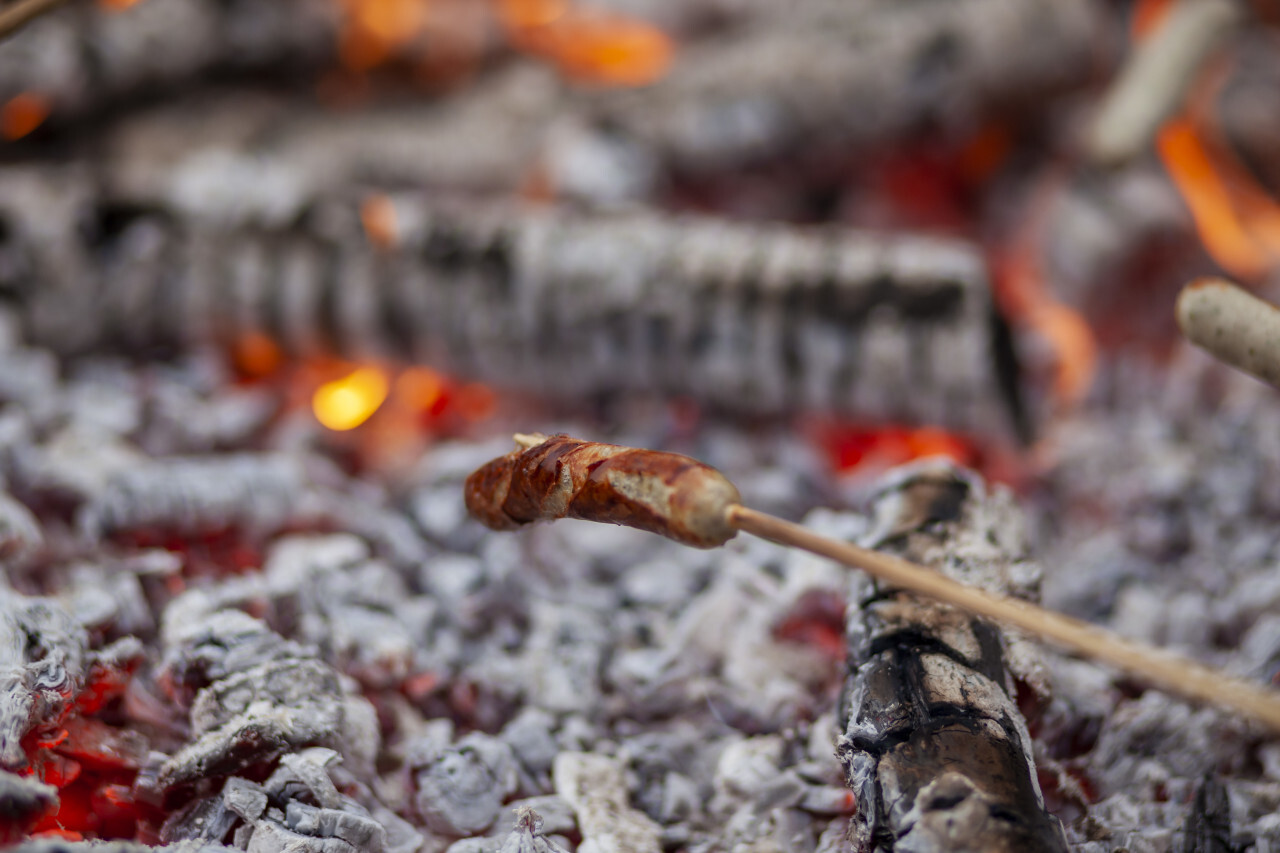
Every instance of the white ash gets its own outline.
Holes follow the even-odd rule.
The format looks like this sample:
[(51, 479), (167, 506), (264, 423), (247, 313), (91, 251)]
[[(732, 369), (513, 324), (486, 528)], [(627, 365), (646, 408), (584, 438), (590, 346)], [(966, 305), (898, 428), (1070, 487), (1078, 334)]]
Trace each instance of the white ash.
[[(818, 595), (853, 602), (871, 594), (868, 580), (813, 557), (742, 537), (718, 551), (698, 552), (631, 531), (570, 521), (511, 534), (489, 534), (462, 513), (460, 482), (473, 467), (510, 447), (509, 438), (441, 442), (392, 482), (341, 473), (325, 457), (319, 428), (298, 420), (245, 421), (214, 436), (179, 424), (182, 406), (223, 406), (227, 375), (202, 356), (166, 366), (72, 366), (44, 392), (46, 413), (36, 418), (17, 397), (0, 407), (0, 459), (17, 513), (36, 520), (19, 538), (35, 562), (6, 572), (14, 588), (53, 596), (81, 655), (106, 655), (104, 643), (135, 636), (148, 655), (123, 705), (123, 723), (147, 728), (155, 755), (138, 786), (168, 792), (222, 842), (244, 849), (342, 850), (365, 843), (396, 853), (597, 850), (633, 836), (642, 849), (842, 851), (855, 801), (842, 784), (832, 721), (843, 664), (822, 647), (777, 633)], [(1227, 386), (1221, 423), (1195, 419), (1194, 397), (1146, 391), (1123, 399), (1145, 413), (1125, 423), (1117, 450), (1106, 449), (1117, 418), (1102, 404), (1081, 414), (1053, 476), (1069, 510), (1037, 519), (1050, 600), (1091, 618), (1113, 621), (1145, 601), (1179, 617), (1132, 627), (1260, 679), (1280, 668), (1279, 585), (1268, 570), (1277, 551), (1266, 522), (1280, 506), (1280, 442), (1263, 425), (1280, 422), (1275, 402)], [(1233, 838), (1264, 848), (1280, 831), (1270, 814), (1280, 797), (1280, 763), (1250, 728), (1118, 682), (1104, 670), (1013, 642), (1027, 653), (1016, 667), (1033, 684), (1045, 667), (1055, 695), (1034, 731), (1044, 774), (1085, 779), (1100, 801), (1061, 804), (1075, 850), (1167, 849), (1182, 838), (1204, 773), (1219, 773), (1230, 804)], [(116, 472), (164, 463), (211, 473), (245, 451), (297, 460), (300, 480), (321, 508), (316, 526), (258, 525), (233, 501), (220, 496), (223, 518), (241, 518), (264, 563), (244, 574), (190, 575), (190, 556), (79, 534), (69, 521), (86, 506), (101, 507)], [(675, 440), (637, 420), (624, 438), (637, 445), (670, 446), (715, 463), (741, 484), (747, 500), (837, 538), (871, 541), (893, 532), (878, 519), (845, 510), (809, 510), (841, 493), (808, 443), (793, 435), (716, 426)], [(951, 543), (955, 570), (966, 573), (997, 545), (1011, 554), (993, 580), (1029, 592), (1037, 582), (1008, 498), (996, 496), (987, 523), (996, 543), (977, 534)], [(128, 390), (151, 403), (93, 413), (91, 403)], [(574, 795), (574, 780), (589, 770), (610, 780), (589, 802)], [(250, 766), (294, 774), (284, 793), (272, 795)], [(1102, 501), (1116, 523), (1102, 535), (1080, 508)], [(587, 818), (608, 806), (629, 816), (623, 824)], [(174, 839), (196, 835), (195, 825), (176, 818), (168, 829)], [(308, 758), (320, 746), (344, 755), (342, 764)]]
[[(1101, 377), (1092, 402), (1056, 427), (1051, 438), (1054, 462), (1039, 508), (1038, 535), (1045, 573), (1044, 603), (1135, 637), (1161, 644), (1264, 683), (1280, 672), (1277, 613), (1280, 597), (1275, 571), (1280, 541), (1274, 521), (1280, 508), (1280, 399), (1264, 385), (1214, 363), (1184, 344), (1168, 365), (1154, 365), (1137, 356), (1124, 357)], [(1055, 696), (1038, 730), (1050, 754), (1091, 787), (1100, 801), (1067, 830), (1081, 851), (1228, 849), (1276, 849), (1277, 830), (1270, 805), (1280, 797), (1280, 776), (1267, 770), (1272, 749), (1262, 731), (1219, 711), (1192, 708), (1166, 696), (1138, 688), (1093, 665), (1048, 656)], [(1231, 809), (1194, 808), (1206, 777), (1225, 788)], [(1205, 824), (1221, 819), (1226, 827), (1218, 846), (1195, 846)]]

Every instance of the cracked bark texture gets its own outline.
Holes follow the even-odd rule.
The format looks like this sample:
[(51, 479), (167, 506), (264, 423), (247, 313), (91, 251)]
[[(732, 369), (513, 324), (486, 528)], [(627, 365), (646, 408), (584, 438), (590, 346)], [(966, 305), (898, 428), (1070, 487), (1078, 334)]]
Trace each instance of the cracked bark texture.
[[(67, 352), (112, 344), (135, 348), (235, 341), (254, 332), (268, 335), (296, 353), (336, 350), (360, 358), (407, 357), (467, 377), (557, 400), (612, 399), (625, 395), (687, 396), (724, 412), (783, 415), (800, 408), (849, 413), (869, 421), (939, 424), (987, 436), (1027, 433), (1009, 330), (996, 315), (983, 256), (967, 241), (782, 225), (754, 225), (641, 210), (606, 215), (406, 194), (388, 197), (395, 233), (381, 244), (361, 224), (359, 198), (338, 196), (314, 207), (288, 226), (229, 228), (197, 221), (177, 210), (116, 210), (111, 196), (86, 191), (74, 170), (0, 174), (0, 287), (24, 299), (31, 336)], [(88, 238), (78, 224), (86, 219), (97, 224)]]
[[(1035, 774), (1029, 735), (1016, 698), (1020, 687), (1033, 701), (1048, 693), (1035, 651), (1024, 639), (962, 611), (868, 581), (862, 587), (861, 608), (850, 612), (848, 632), (850, 668), (839, 711), (843, 734), (837, 747), (858, 807), (850, 832), (856, 850), (931, 853), (962, 851), (1066, 851), (1060, 823), (1046, 812)], [(874, 526), (863, 543), (933, 567), (956, 579), (1009, 595), (1032, 598), (1038, 585), (1038, 569), (1024, 559), (1020, 519), (1006, 490), (989, 491), (975, 475), (929, 460), (892, 473), (874, 503)]]

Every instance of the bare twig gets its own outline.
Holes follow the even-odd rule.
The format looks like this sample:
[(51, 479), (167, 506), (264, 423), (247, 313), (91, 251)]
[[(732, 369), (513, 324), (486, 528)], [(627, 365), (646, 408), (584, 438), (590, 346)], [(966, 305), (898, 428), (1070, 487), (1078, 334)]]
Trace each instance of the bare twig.
[(35, 19), (59, 6), (64, 4), (67, 0), (15, 0), (17, 1), (0, 8), (0, 39), (7, 38)]

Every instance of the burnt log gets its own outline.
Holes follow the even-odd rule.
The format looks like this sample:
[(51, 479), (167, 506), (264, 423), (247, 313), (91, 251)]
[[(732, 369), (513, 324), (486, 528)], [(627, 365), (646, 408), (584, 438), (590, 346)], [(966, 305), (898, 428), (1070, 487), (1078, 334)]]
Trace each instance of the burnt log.
[[(817, 2), (769, 10), (738, 2), (704, 33), (734, 30), (733, 38), (685, 38), (672, 67), (658, 83), (634, 91), (584, 91), (561, 82), (553, 70), (532, 61), (511, 62), (447, 97), (429, 101), (381, 100), (356, 111), (338, 112), (245, 88), (165, 104), (143, 114), (127, 114), (104, 134), (104, 143), (92, 156), (101, 179), (138, 200), (191, 195), (194, 184), (211, 196), (227, 191), (212, 174), (227, 166), (238, 189), (252, 195), (280, 181), (306, 202), (350, 180), (373, 180), (450, 188), (514, 191), (536, 171), (561, 195), (608, 202), (653, 197), (670, 174), (723, 174), (749, 162), (838, 150), (867, 149), (918, 134), (967, 138), (986, 121), (1042, 112), (1046, 99), (1089, 83), (1104, 62), (1108, 15), (1096, 1), (1065, 4), (1044, 0), (933, 0), (908, 4)], [(642, 7), (678, 30), (687, 27), (663, 10)]]
[(834, 412), (872, 421), (940, 424), (989, 436), (1008, 436), (1024, 427), (1006, 331), (996, 314), (982, 257), (974, 247), (961, 241), (779, 225), (751, 225), (641, 211), (588, 217), (561, 209), (482, 205), (408, 196), (381, 197), (392, 234), (366, 232), (355, 200), (334, 199), (285, 228), (218, 228), (162, 212), (126, 211), (89, 240), (69, 224), (59, 231), (49, 204), (0, 192), (0, 216), (10, 217), (9, 244), (0, 248), (14, 290), (24, 295), (33, 338), (68, 353), (112, 343), (139, 347), (234, 341), (249, 333), (265, 333), (298, 353), (335, 350), (355, 356), (411, 358), (465, 376), (555, 399), (581, 401), (626, 394), (686, 395), (714, 409), (769, 416), (801, 410)]
[(668, 76), (648, 88), (596, 98), (593, 111), (601, 123), (655, 151), (660, 161), (687, 171), (717, 170), (826, 143), (857, 148), (922, 132), (971, 131), (986, 118), (1038, 105), (1051, 94), (1087, 83), (1105, 59), (1107, 13), (1095, 2), (1060, 4), (1050, 0), (944, 0), (940, 2), (838, 4), (804, 16), (793, 4), (781, 7), (773, 26), (756, 27), (723, 44), (694, 44), (682, 53)]
[(339, 4), (323, 0), (285, 0), (267, 5), (239, 0), (150, 0), (120, 13), (111, 11), (103, 4), (79, 0), (37, 19), (0, 46), (0, 103), (24, 93), (39, 97), (57, 119), (101, 110), (122, 99), (162, 91), (174, 91), (200, 77), (216, 74), (282, 71), (301, 67), (316, 68), (334, 61), (340, 17)]
[[(1016, 697), (1019, 682), (1032, 696), (1046, 692), (1033, 649), (987, 621), (917, 596), (874, 584), (849, 622), (849, 671), (839, 711), (843, 734), (837, 747), (858, 807), (850, 830), (857, 850), (921, 853), (951, 851), (1066, 851), (1060, 823), (1046, 812), (1032, 757), (1030, 739)], [(1026, 597), (1034, 594), (1037, 576), (1021, 555), (1016, 515), (1005, 493), (988, 494), (981, 480), (949, 467), (935, 465), (903, 469), (877, 499), (870, 545), (937, 568), (950, 576), (998, 592)]]

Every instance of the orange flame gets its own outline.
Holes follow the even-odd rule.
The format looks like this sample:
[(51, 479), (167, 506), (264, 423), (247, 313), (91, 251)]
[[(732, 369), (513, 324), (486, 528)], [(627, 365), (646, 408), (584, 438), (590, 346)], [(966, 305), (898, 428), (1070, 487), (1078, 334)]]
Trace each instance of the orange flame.
[(661, 78), (669, 69), (674, 52), (672, 40), (659, 29), (645, 22), (617, 14), (557, 6), (552, 0), (509, 0), (502, 4), (503, 19), (515, 44), (530, 53), (544, 57), (555, 63), (566, 76), (584, 83), (613, 86), (645, 86)]
[(1055, 299), (1048, 289), (1044, 273), (1034, 251), (1029, 248), (1015, 248), (996, 260), (994, 267), (997, 298), (1011, 322), (1025, 326), (1047, 343), (1052, 353), (1053, 363), (1052, 396), (1060, 405), (1073, 406), (1079, 403), (1091, 387), (1097, 366), (1097, 344), (1090, 326), (1079, 312)]
[(1280, 264), (1280, 204), (1266, 195), (1225, 152), (1201, 138), (1192, 120), (1184, 115), (1170, 120), (1160, 131), (1157, 142), (1158, 152), (1171, 178), (1186, 202), (1205, 248), (1218, 264), (1238, 278), (1257, 279)]
[(367, 70), (385, 61), (398, 49), (412, 41), (423, 29), (427, 21), (428, 8), (427, 0), (341, 0), (346, 20), (339, 46), (339, 56), (346, 67), (353, 70)]
[(394, 247), (399, 240), (399, 226), (394, 202), (388, 196), (381, 194), (374, 194), (365, 199), (360, 208), (360, 214), (362, 225), (370, 242), (378, 248), (387, 249)]
[(377, 367), (368, 366), (359, 368), (348, 375), (320, 386), (315, 392), (312, 399), (313, 412), (320, 423), (331, 430), (342, 431), (354, 429), (370, 418), (387, 398), (389, 383), (386, 373)]
[(844, 424), (828, 424), (819, 429), (818, 438), (835, 470), (843, 472), (861, 471), (873, 473), (914, 460), (935, 456), (944, 456), (961, 465), (973, 465), (977, 460), (977, 449), (967, 439), (937, 427), (928, 426), (915, 428), (892, 425), (866, 427)]
[(0, 135), (11, 141), (27, 136), (41, 125), (50, 114), (50, 106), (46, 97), (30, 92), (24, 92), (13, 97), (0, 108)]
[(141, 0), (97, 0), (99, 6), (105, 10), (111, 12), (122, 12), (136, 5)]

